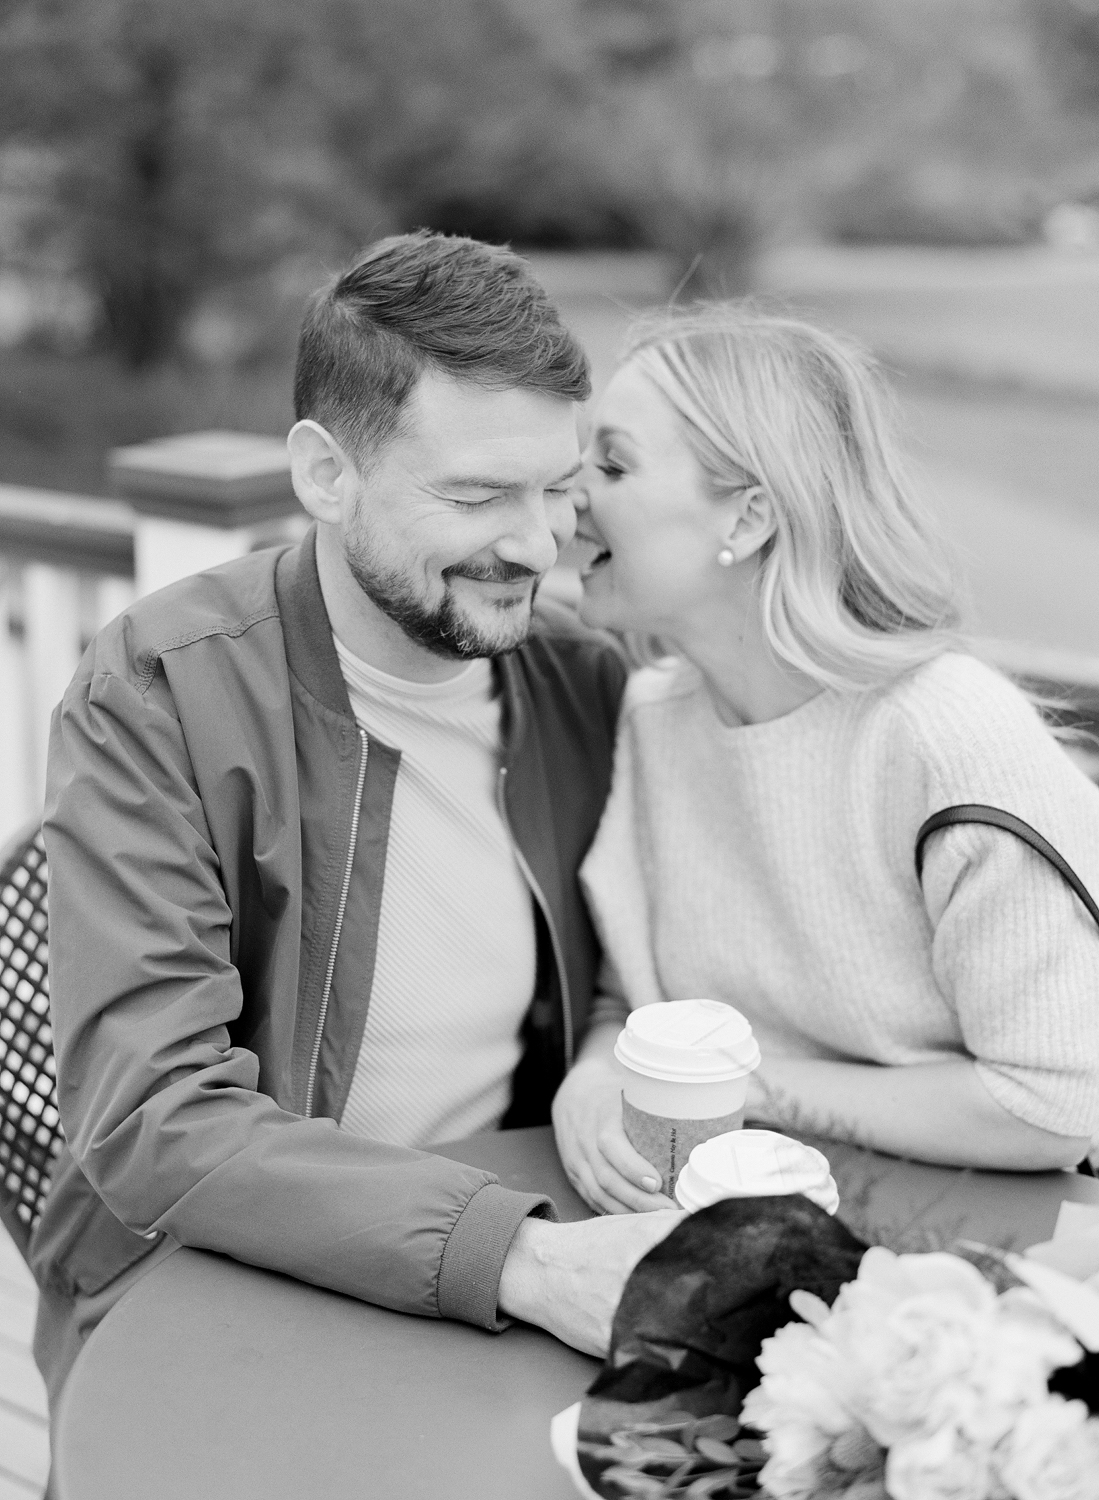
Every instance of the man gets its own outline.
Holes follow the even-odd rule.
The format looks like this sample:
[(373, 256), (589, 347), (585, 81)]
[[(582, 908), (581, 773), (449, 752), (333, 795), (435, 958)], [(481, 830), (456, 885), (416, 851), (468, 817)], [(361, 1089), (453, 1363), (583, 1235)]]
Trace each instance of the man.
[(569, 485), (579, 466), (575, 405), (589, 393), (585, 359), (518, 258), (475, 242), (424, 234), (385, 239), (313, 300), (301, 334), (290, 449), (295, 490), (317, 524), (301, 547), (259, 553), (145, 598), (96, 638), (54, 719), (45, 825), (50, 872), (52, 1000), (60, 1105), (68, 1141), (31, 1251), (42, 1294), (35, 1350), (54, 1396), (85, 1334), (128, 1285), (179, 1244), (206, 1248), (398, 1309), (499, 1328), (509, 1316), (536, 1322), (583, 1349), (601, 1350), (621, 1285), (633, 1264), (675, 1221), (668, 1212), (559, 1226), (546, 1199), (501, 1188), (489, 1174), (412, 1149), (495, 1125), (542, 1122), (586, 1025), (598, 950), (575, 880), (606, 795), (623, 669), (614, 653), (562, 623), (531, 631), (534, 590), (576, 525)]

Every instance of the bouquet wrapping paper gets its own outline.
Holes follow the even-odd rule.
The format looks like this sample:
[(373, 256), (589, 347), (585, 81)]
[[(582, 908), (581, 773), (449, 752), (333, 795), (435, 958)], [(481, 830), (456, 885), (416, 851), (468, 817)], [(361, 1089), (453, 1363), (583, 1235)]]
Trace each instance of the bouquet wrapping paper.
[(759, 1493), (788, 1500), (1099, 1500), (1099, 1210), (1065, 1203), (1052, 1240), (1020, 1257), (962, 1242), (949, 1252), (903, 1255), (863, 1244), (815, 1204), (798, 1197), (727, 1200), (694, 1214), (636, 1267), (617, 1310), (608, 1359), (582, 1402), (554, 1420), (554, 1450), (587, 1500), (645, 1496), (655, 1500), (731, 1500)]

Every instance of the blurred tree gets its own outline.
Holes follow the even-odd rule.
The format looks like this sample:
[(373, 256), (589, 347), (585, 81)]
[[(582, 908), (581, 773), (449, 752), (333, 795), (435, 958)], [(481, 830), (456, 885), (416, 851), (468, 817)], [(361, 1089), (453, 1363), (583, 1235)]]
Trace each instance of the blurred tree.
[(770, 236), (819, 230), (846, 237), (970, 240), (1030, 233), (1026, 196), (1051, 159), (1050, 92), (1039, 86), (1031, 36), (1021, 19), (1028, 4), (1060, 17), (1058, 36), (1084, 59), (1099, 24), (1097, 0), (818, 0), (451, 0), (63, 0), (0, 0), (0, 144), (37, 164), (37, 233), (95, 295), (104, 339), (137, 366), (176, 354), (211, 297), (266, 280), (297, 256), (333, 260), (380, 231), (423, 224), (531, 245), (655, 246), (675, 253), (694, 290), (740, 291), (749, 281), (754, 250)]
[[(801, 0), (682, 0), (675, 8), (681, 35), (674, 71), (651, 85), (681, 127), (665, 132), (674, 141), (693, 139), (683, 180), (695, 182), (694, 200), (716, 225), (709, 280), (734, 277), (756, 237), (798, 235), (953, 243), (1014, 241), (1035, 234), (1043, 179), (1057, 155), (1052, 105), (1022, 13), (1022, 0)], [(697, 247), (705, 249), (705, 234), (694, 229)]]
[(404, 227), (419, 224), (527, 244), (617, 244), (637, 242), (638, 229), (615, 185), (593, 112), (598, 80), (587, 59), (528, 4), (512, 0), (416, 0), (358, 0), (355, 27), (345, 25), (348, 8), (329, 5), (323, 43), (315, 39), (315, 64), (323, 73), (331, 106), (327, 143), (352, 178), (388, 203)]
[(1028, 8), (1033, 24), (1044, 47), (1058, 86), (1069, 104), (1093, 112), (1099, 110), (1099, 0), (1028, 0)]
[(41, 149), (39, 239), (62, 247), (101, 307), (103, 338), (136, 366), (178, 353), (193, 314), (213, 293), (270, 272), (298, 252), (331, 261), (380, 231), (424, 223), (528, 243), (638, 244), (644, 232), (616, 180), (593, 114), (598, 75), (576, 51), (549, 46), (542, 30), (506, 0), (317, 0), (189, 0), (16, 0), (0, 12), (0, 141)]
[(864, 7), (860, 31), (849, 17), (848, 29), (864, 46), (864, 63), (855, 80), (862, 100), (815, 196), (817, 222), (828, 236), (854, 241), (965, 245), (1021, 242), (1036, 236), (1063, 141), (1056, 108), (1019, 0), (910, 0), (901, 8), (878, 0)]
[(0, 121), (6, 141), (47, 147), (36, 225), (39, 238), (63, 242), (74, 269), (98, 297), (106, 340), (136, 366), (175, 353), (188, 315), (208, 289), (265, 271), (302, 242), (318, 212), (339, 190), (331, 166), (308, 151), (315, 103), (301, 86), (295, 59), (305, 38), (300, 8), (279, 0), (191, 0), (183, 7), (161, 0), (27, 0), (9, 7), (0, 34)]

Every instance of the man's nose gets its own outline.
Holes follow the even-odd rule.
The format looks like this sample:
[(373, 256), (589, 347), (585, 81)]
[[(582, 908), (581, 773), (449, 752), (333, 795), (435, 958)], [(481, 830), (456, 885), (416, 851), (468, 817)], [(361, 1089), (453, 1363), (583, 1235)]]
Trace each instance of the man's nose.
[(517, 509), (514, 524), (493, 550), (503, 560), (519, 563), (539, 573), (547, 572), (557, 560), (559, 551), (572, 539), (576, 529), (576, 515), (571, 496), (545, 494), (525, 500)]

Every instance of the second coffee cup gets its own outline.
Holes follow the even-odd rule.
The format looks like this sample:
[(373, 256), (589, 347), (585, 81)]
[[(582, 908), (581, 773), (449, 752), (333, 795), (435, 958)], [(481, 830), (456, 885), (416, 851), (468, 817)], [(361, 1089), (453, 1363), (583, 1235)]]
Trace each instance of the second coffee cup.
[(730, 1005), (706, 998), (652, 1003), (632, 1012), (616, 1041), (615, 1056), (623, 1072), (623, 1128), (633, 1147), (660, 1172), (662, 1191), (670, 1196), (693, 1148), (701, 1142), (742, 1126), (749, 1075), (760, 1063), (760, 1052), (747, 1019)]

